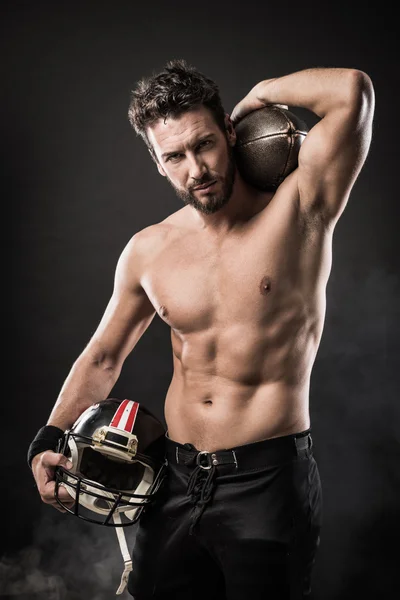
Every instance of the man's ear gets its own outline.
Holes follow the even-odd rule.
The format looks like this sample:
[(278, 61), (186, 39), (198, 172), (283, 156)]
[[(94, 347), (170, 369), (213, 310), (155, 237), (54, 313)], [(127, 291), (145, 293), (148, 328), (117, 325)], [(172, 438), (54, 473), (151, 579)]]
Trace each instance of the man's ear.
[(164, 170), (161, 165), (160, 165), (158, 161), (157, 162), (157, 168), (160, 174), (161, 175), (165, 177), (166, 175), (165, 171)]
[(232, 147), (235, 145), (236, 141), (236, 132), (233, 124), (229, 114), (227, 112), (225, 115), (225, 125), (227, 136), (228, 141), (229, 143)]
[(166, 175), (165, 171), (164, 170), (160, 164), (158, 160), (153, 151), (149, 148), (149, 152), (153, 160), (156, 164), (159, 174), (165, 177)]

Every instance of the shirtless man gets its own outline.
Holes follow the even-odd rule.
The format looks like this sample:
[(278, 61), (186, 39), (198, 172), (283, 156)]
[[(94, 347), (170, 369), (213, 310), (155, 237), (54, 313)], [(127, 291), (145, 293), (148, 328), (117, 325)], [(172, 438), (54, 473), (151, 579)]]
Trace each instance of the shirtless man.
[[(372, 132), (374, 92), (370, 77), (360, 70), (341, 68), (314, 68), (259, 82), (228, 116), (222, 108), (217, 86), (183, 61), (171, 61), (161, 73), (139, 83), (132, 96), (129, 114), (131, 123), (147, 145), (160, 174), (166, 177), (186, 206), (165, 219), (134, 234), (118, 261), (113, 294), (96, 332), (71, 369), (47, 423), (65, 431), (87, 407), (108, 397), (128, 356), (157, 313), (171, 328), (174, 373), (165, 401), (167, 459), (171, 471), (157, 505), (141, 517), (133, 551), (134, 569), (128, 587), (135, 600), (152, 598), (237, 600), (241, 598), (299, 599), (309, 597), (311, 572), (319, 539), (321, 519), (321, 487), (310, 434), (309, 399), (310, 377), (324, 326), (326, 286), (331, 269), (333, 232), (368, 153)], [(262, 193), (246, 184), (235, 167), (233, 149), (236, 139), (234, 124), (247, 113), (268, 103), (304, 107), (320, 117), (301, 146), (298, 166), (274, 192)], [(65, 464), (65, 457), (48, 450), (33, 457), (32, 468), (43, 501), (55, 505), (53, 473), (56, 464)]]

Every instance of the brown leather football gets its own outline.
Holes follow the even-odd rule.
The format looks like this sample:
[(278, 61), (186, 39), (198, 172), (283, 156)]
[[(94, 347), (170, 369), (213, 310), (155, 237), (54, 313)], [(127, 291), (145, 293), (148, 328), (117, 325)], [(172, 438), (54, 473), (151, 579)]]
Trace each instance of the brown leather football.
[(246, 115), (236, 124), (235, 128), (237, 139), (234, 151), (238, 169), (244, 180), (255, 187), (264, 191), (276, 189), (289, 173), (293, 171), (298, 165), (298, 152), (310, 128), (297, 115), (285, 108), (275, 105), (271, 105), (256, 110)]

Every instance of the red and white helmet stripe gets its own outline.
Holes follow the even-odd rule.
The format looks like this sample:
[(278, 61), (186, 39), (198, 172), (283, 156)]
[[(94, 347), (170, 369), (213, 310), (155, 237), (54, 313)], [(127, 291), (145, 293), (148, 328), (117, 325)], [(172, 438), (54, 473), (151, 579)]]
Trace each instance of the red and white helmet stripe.
[(132, 433), (132, 432), (138, 412), (139, 404), (140, 403), (126, 399), (121, 402), (111, 421), (110, 426), (115, 428), (122, 429), (128, 433)]

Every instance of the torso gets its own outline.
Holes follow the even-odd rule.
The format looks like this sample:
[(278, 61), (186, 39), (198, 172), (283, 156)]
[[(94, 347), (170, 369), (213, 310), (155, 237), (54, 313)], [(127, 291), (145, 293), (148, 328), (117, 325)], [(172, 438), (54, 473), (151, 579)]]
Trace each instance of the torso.
[(264, 439), (302, 431), (310, 427), (309, 408), (309, 392), (310, 376), (322, 334), (325, 314), (325, 290), (331, 267), (332, 232), (300, 210), (297, 187), (283, 183), (264, 209), (222, 240), (212, 241), (202, 232), (191, 217), (192, 207), (185, 207), (152, 228), (141, 284), (159, 315), (171, 328), (173, 359), (173, 376), (165, 400), (165, 415), (169, 438), (181, 443), (191, 442), (197, 449), (210, 451), (237, 446)]

